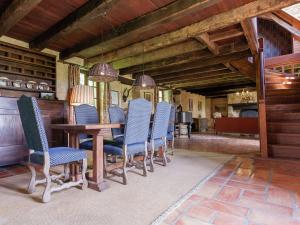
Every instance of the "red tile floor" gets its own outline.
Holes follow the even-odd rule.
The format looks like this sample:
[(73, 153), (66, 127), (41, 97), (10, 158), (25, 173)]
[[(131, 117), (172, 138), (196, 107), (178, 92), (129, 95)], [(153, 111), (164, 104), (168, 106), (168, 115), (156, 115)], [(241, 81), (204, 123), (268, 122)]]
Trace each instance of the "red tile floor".
[[(238, 155), (229, 162), (216, 174), (199, 188), (189, 199), (185, 201), (166, 218), (161, 225), (300, 225), (300, 161), (294, 161), (271, 159), (262, 159), (257, 156), (258, 147), (257, 140), (215, 136), (207, 136), (194, 135), (191, 140), (176, 140), (176, 146), (179, 147), (189, 148), (195, 151), (209, 151), (234, 152)], [(27, 171), (25, 167), (16, 165), (11, 167), (0, 167), (0, 178), (21, 174)], [(214, 146), (219, 144), (219, 150)], [(243, 149), (248, 149), (244, 155)], [(209, 141), (212, 137), (214, 141)]]
[[(186, 200), (163, 221), (161, 225), (300, 225), (300, 161), (296, 161), (272, 159), (264, 159), (257, 157), (257, 152), (253, 151), (254, 154), (243, 155), (237, 156), (229, 162), (219, 171), (199, 188), (190, 198)], [(204, 137), (195, 137), (191, 140), (185, 140), (186, 143), (191, 143), (187, 146), (193, 146), (191, 150), (202, 150), (198, 146), (206, 146), (205, 151), (210, 148), (207, 140), (205, 144), (199, 142)], [(237, 152), (242, 153), (237, 142), (237, 146), (232, 145), (236, 140), (232, 142), (230, 137), (224, 142), (223, 149), (227, 149), (230, 145), (236, 148)], [(177, 141), (177, 147), (181, 145)]]

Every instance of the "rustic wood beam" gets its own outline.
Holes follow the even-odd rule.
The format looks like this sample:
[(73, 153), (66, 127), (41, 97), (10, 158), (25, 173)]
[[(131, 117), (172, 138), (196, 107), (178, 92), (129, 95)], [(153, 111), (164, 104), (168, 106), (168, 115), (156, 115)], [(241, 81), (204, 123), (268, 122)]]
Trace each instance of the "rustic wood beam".
[(178, 73), (175, 75), (170, 74), (172, 75), (155, 76), (153, 77), (157, 83), (166, 83), (176, 81), (184, 80), (188, 79), (192, 79), (196, 77), (208, 77), (212, 76), (226, 74), (231, 72), (229, 70), (225, 68), (219, 69), (218, 70), (213, 68), (213, 69), (211, 68), (210, 70), (206, 70), (202, 71), (203, 70), (197, 70), (193, 72)]
[(268, 14), (264, 16), (272, 20), (280, 26), (288, 31), (293, 35), (299, 38), (300, 38), (300, 30), (292, 26), (274, 14), (270, 13), (272, 14)]
[(156, 83), (163, 85), (181, 85), (186, 83), (197, 82), (216, 81), (219, 79), (234, 78), (238, 78), (242, 77), (241, 75), (237, 75), (237, 73), (229, 72), (227, 71), (226, 73), (222, 73), (209, 76), (205, 75), (204, 76), (200, 76), (194, 75), (193, 77), (185, 78), (179, 78), (176, 80), (161, 82), (156, 81)]
[[(257, 0), (247, 4), (214, 16), (172, 32), (147, 40), (147, 42), (156, 43), (156, 48), (160, 48), (163, 42), (162, 42), (161, 38), (165, 39), (163, 43), (168, 43), (169, 45), (181, 42), (190, 38), (209, 31), (219, 29), (238, 23), (247, 18), (278, 10), (280, 9), (299, 2), (299, 0)], [(123, 41), (130, 39), (129, 35), (111, 35), (110, 33), (105, 36), (103, 43), (100, 39), (95, 40), (75, 46), (73, 48), (64, 50), (61, 55), (62, 58), (67, 58), (75, 54), (84, 55), (88, 58), (93, 57), (95, 52), (101, 53), (101, 50), (107, 52), (124, 47), (130, 43)], [(135, 25), (135, 30), (139, 30), (144, 31), (148, 23), (134, 23), (142, 25)], [(138, 34), (137, 32), (132, 32), (137, 38)]]
[(236, 89), (234, 86), (231, 88), (229, 90), (227, 86), (225, 89), (223, 87), (221, 90), (218, 88), (206, 89), (208, 90), (203, 91), (199, 90), (191, 91), (190, 92), (203, 95), (207, 97), (223, 96), (227, 96), (227, 94), (232, 93), (236, 93), (238, 91), (242, 91), (242, 89), (247, 88), (249, 90), (255, 90), (255, 87), (248, 86), (244, 86), (244, 84), (242, 88), (241, 88), (239, 84)]
[[(251, 56), (251, 54), (248, 50), (240, 52), (225, 55), (221, 55), (211, 58), (193, 61), (191, 62), (185, 63), (175, 66), (169, 68), (165, 68), (153, 70), (151, 71), (147, 71), (148, 75), (155, 76), (177, 72), (181, 72), (192, 69), (201, 68), (209, 66), (217, 65), (221, 63), (232, 62), (230, 61), (236, 60), (250, 56)], [(135, 74), (143, 74), (139, 72)]]
[(217, 34), (212, 34), (209, 36), (209, 40), (212, 42), (216, 42), (222, 40), (224, 40), (232, 38), (239, 37), (244, 35), (244, 32), (242, 30), (235, 28), (236, 29), (231, 29), (221, 32), (215, 33)]
[(295, 18), (289, 14), (282, 10), (278, 10), (278, 11), (273, 12), (274, 14), (294, 27), (300, 29), (300, 21)]
[(197, 86), (185, 87), (184, 89), (188, 91), (195, 91), (204, 93), (207, 92), (214, 90), (220, 90), (218, 91), (224, 90), (236, 88), (254, 87), (255, 87), (255, 83), (247, 81), (245, 82), (236, 82), (238, 83), (233, 82), (229, 84), (228, 83), (222, 84), (217, 84), (209, 86), (204, 87), (202, 86)]
[(195, 37), (196, 39), (205, 45), (206, 45), (209, 50), (215, 55), (219, 55), (220, 52), (219, 49), (218, 45), (216, 44), (212, 41), (211, 41), (209, 36), (208, 33), (203, 33), (205, 34), (201, 34)]
[(251, 64), (247, 58), (244, 59), (236, 60), (235, 61), (231, 61), (230, 64), (239, 71), (239, 72), (255, 82), (256, 80), (256, 75), (255, 66), (252, 62)]
[(215, 79), (204, 81), (194, 82), (190, 82), (179, 84), (175, 84), (171, 85), (172, 87), (177, 88), (183, 88), (196, 86), (199, 87), (206, 87), (212, 85), (222, 85), (227, 83), (228, 84), (232, 82), (232, 83), (239, 82), (237, 83), (250, 82), (247, 80), (242, 76), (243, 77), (239, 76), (241, 77), (234, 77)]
[(32, 9), (36, 7), (42, 0), (14, 0), (8, 6), (0, 16), (0, 36), (4, 35), (14, 26), (29, 13), (33, 10)]
[(114, 69), (121, 69), (150, 62), (172, 57), (180, 55), (187, 53), (201, 50), (205, 48), (205, 46), (200, 43), (196, 41), (192, 40), (192, 41), (185, 42), (170, 46), (163, 48), (150, 52), (139, 55), (132, 56), (127, 58), (112, 62), (111, 65), (112, 65)]
[(253, 55), (257, 54), (258, 50), (258, 44), (257, 27), (257, 20), (256, 16), (255, 18), (248, 18), (240, 22), (242, 27), (246, 38), (249, 46)]
[(100, 53), (110, 51), (121, 48), (138, 41), (139, 36), (145, 32), (154, 29), (157, 25), (175, 18), (181, 17), (185, 13), (190, 10), (197, 8), (199, 10), (213, 5), (220, 0), (178, 0), (174, 2), (149, 13), (145, 15), (132, 20), (116, 28), (117, 32), (113, 31), (105, 33), (103, 37), (94, 39), (84, 43), (81, 43), (73, 47), (62, 52), (61, 55), (62, 59), (65, 59), (76, 54), (81, 53), (84, 49), (86, 58), (88, 58)]
[(110, 10), (110, 9), (121, 0), (91, 0), (55, 24), (47, 30), (39, 35), (35, 39), (30, 42), (30, 48), (42, 49), (48, 46), (48, 44), (57, 40), (65, 35), (71, 34), (73, 32), (96, 18), (105, 16), (105, 13)]

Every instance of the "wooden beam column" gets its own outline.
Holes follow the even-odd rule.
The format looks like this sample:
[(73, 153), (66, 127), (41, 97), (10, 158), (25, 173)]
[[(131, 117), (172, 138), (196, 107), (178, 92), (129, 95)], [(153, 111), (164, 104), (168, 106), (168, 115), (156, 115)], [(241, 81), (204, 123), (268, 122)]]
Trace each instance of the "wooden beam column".
[(267, 135), (266, 112), (265, 91), (265, 85), (264, 68), (264, 64), (263, 45), (263, 38), (259, 39), (259, 43), (258, 54), (255, 55), (256, 71), (256, 77), (257, 81), (256, 81), (258, 97), (259, 120), (259, 128), (260, 142), (260, 146), (261, 156), (265, 158), (269, 156), (268, 152)]

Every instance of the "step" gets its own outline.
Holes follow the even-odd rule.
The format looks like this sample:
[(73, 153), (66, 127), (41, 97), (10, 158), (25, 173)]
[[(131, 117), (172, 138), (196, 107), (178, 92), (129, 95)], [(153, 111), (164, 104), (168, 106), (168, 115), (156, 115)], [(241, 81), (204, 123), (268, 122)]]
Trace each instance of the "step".
[(300, 104), (273, 104), (269, 105), (266, 105), (266, 107), (267, 113), (271, 113), (277, 111), (283, 111), (296, 112), (300, 112)]
[(290, 84), (267, 84), (265, 85), (266, 89), (266, 91), (271, 90), (284, 90), (288, 89), (297, 90), (300, 92), (300, 82), (293, 82)]
[(270, 152), (272, 157), (287, 158), (300, 159), (300, 147), (298, 146), (280, 145), (268, 145), (269, 152)]
[(298, 122), (267, 122), (267, 129), (268, 133), (283, 133), (296, 134), (300, 133), (300, 123)]
[(288, 103), (289, 104), (296, 103), (300, 103), (300, 92), (299, 94), (287, 95), (280, 95), (270, 96), (266, 96), (266, 104), (284, 104)]
[(271, 90), (266, 90), (266, 96), (274, 96), (291, 95), (300, 94), (300, 90), (296, 89), (275, 89)]
[(268, 144), (282, 145), (286, 145), (299, 146), (300, 148), (300, 133), (297, 134), (293, 133), (270, 133), (269, 131), (268, 136)]
[(300, 124), (300, 112), (279, 112), (281, 111), (277, 112), (267, 113), (267, 121), (270, 122), (290, 122), (295, 123), (295, 122)]
[(282, 84), (284, 82), (300, 82), (300, 77), (290, 76), (266, 76), (265, 81), (266, 84), (278, 83)]

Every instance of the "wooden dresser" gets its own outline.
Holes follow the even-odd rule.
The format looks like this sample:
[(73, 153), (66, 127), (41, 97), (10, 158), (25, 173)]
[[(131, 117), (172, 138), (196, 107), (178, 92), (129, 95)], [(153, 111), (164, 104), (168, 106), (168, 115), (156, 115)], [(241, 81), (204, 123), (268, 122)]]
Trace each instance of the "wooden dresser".
[[(28, 152), (21, 122), (20, 119), (17, 104), (17, 98), (5, 97), (0, 97), (0, 166), (8, 165), (18, 163), (24, 160)], [(49, 128), (49, 124), (54, 123), (62, 123), (66, 122), (67, 116), (67, 105), (65, 101), (38, 100), (39, 107), (40, 107), (45, 126), (46, 131), (50, 147), (51, 146), (63, 146), (66, 142), (66, 138), (63, 132), (57, 131), (53, 132)]]

